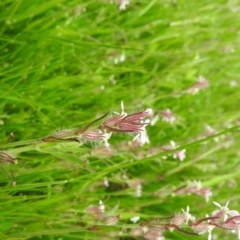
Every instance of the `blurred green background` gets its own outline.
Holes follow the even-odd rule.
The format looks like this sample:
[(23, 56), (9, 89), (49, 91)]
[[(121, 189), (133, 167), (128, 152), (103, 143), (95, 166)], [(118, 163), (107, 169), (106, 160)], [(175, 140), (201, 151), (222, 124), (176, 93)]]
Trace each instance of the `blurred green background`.
[[(154, 218), (173, 215), (189, 205), (192, 214), (198, 218), (203, 218), (216, 208), (211, 201), (220, 202), (223, 206), (230, 199), (230, 208), (238, 210), (239, 204), (239, 143), (238, 126), (240, 122), (239, 102), (240, 36), (240, 0), (193, 1), (187, 0), (132, 0), (123, 11), (119, 9), (120, 1), (38, 0), (1, 0), (0, 8), (0, 149), (16, 155), (19, 163), (15, 165), (1, 164), (16, 179), (16, 186), (12, 186), (3, 170), (0, 174), (0, 239), (143, 239), (129, 236), (130, 229), (140, 224), (132, 224), (129, 219), (134, 216), (140, 216), (142, 221)], [(169, 108), (176, 116), (176, 122), (172, 124), (160, 120), (153, 126), (147, 126), (150, 143), (133, 150), (127, 144), (133, 137), (123, 134), (114, 134), (109, 141), (114, 151), (114, 156), (93, 156), (92, 151), (98, 144), (85, 144), (79, 147), (74, 144), (51, 145), (46, 151), (37, 146), (21, 149), (21, 145), (8, 144), (10, 134), (14, 133), (14, 142), (43, 138), (59, 130), (82, 127), (97, 118), (108, 112), (120, 112), (120, 104), (123, 99), (128, 114), (151, 107), (156, 114)], [(99, 223), (85, 212), (90, 205), (99, 205), (99, 199), (105, 203), (107, 211), (122, 215), (116, 226), (103, 226), (97, 231), (89, 231), (88, 228)], [(207, 203), (201, 196), (191, 195), (173, 196), (174, 189), (184, 186), (193, 180), (202, 181), (202, 186), (211, 188), (213, 195)], [(182, 162), (170, 156), (163, 160), (162, 146), (168, 145), (172, 139), (186, 151), (186, 159)], [(194, 95), (185, 92), (194, 85), (200, 75), (208, 79), (209, 87)], [(130, 179), (142, 179), (142, 197), (132, 196), (133, 189), (128, 185), (124, 176)], [(238, 239), (234, 234), (216, 228), (213, 239)], [(165, 233), (165, 239), (196, 239), (197, 237), (174, 232)], [(207, 125), (215, 129), (214, 133), (222, 133), (217, 142), (207, 134)], [(103, 185), (103, 181), (107, 178), (110, 184), (109, 188)], [(121, 228), (127, 229), (120, 237), (118, 233)], [(202, 235), (197, 239), (207, 239), (207, 235)], [(197, 141), (204, 138), (203, 143)]]

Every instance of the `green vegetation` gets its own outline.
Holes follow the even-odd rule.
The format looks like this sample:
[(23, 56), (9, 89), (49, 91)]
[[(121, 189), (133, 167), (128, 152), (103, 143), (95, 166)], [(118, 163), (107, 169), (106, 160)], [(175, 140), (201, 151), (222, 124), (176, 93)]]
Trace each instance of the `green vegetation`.
[[(213, 239), (238, 239), (237, 233), (231, 233), (231, 229), (240, 230), (239, 214), (226, 211), (228, 221), (212, 212), (220, 207), (212, 203), (217, 202), (223, 206), (229, 201), (229, 209), (239, 211), (240, 179), (239, 125), (240, 121), (239, 101), (240, 42), (239, 28), (240, 16), (240, 2), (236, 0), (195, 1), (189, 0), (132, 0), (123, 11), (118, 8), (121, 1), (96, 0), (1, 0), (0, 5), (0, 50), (0, 216), (0, 239), (17, 240), (35, 239), (58, 240), (119, 239), (123, 240), (142, 239), (179, 239), (208, 239), (208, 232), (196, 236), (200, 227), (212, 230)], [(138, 133), (144, 134), (143, 130), (130, 131), (125, 128), (138, 128), (145, 127), (151, 143), (141, 145), (138, 140), (132, 141)], [(111, 134), (108, 149), (101, 135), (97, 141), (92, 141), (96, 134)], [(117, 116), (121, 118), (116, 125), (103, 125), (107, 120)], [(138, 115), (147, 109), (153, 109), (153, 115), (148, 112), (144, 118)], [(186, 215), (187, 205), (196, 220)], [(122, 100), (128, 117), (121, 110)], [(133, 113), (137, 113), (137, 120), (130, 120)], [(211, 218), (205, 220), (206, 214)], [(177, 215), (182, 222), (177, 221)], [(95, 121), (108, 113), (105, 117)]]

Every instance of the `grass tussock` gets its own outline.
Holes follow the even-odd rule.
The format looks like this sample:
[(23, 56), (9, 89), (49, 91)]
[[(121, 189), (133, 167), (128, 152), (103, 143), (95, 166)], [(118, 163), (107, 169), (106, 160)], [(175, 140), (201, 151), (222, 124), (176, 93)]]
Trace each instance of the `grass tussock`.
[(0, 5), (0, 51), (0, 169), (0, 238), (9, 240), (46, 239), (82, 239), (119, 239), (123, 240), (138, 239), (163, 240), (180, 239), (237, 239), (240, 227), (239, 200), (240, 196), (239, 143), (239, 128), (240, 120), (239, 103), (240, 97), (239, 92), (240, 82), (239, 69), (240, 47), (239, 42), (240, 2), (231, 0), (201, 1), (111, 0), (94, 1), (64, 0), (1, 0)]

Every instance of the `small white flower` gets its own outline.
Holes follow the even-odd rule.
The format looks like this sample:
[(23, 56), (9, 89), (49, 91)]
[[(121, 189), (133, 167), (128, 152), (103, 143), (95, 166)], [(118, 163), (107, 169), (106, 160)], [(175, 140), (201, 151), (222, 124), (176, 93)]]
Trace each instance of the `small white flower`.
[(194, 95), (196, 94), (201, 90), (209, 87), (208, 80), (202, 76), (199, 76), (199, 77), (195, 83), (189, 88), (184, 92), (189, 93)]
[[(231, 212), (228, 207), (229, 201), (227, 201), (227, 203), (223, 206), (222, 206), (218, 203), (217, 202), (213, 202), (214, 204), (215, 205), (221, 209), (219, 210), (215, 210), (212, 214), (212, 215), (223, 219), (224, 222), (228, 217), (227, 213), (228, 214), (230, 212)], [(218, 220), (219, 219), (215, 220), (218, 221)]]
[(130, 3), (130, 0), (119, 0), (117, 1), (121, 4), (119, 6), (119, 10), (125, 10), (127, 5)]
[(184, 223), (188, 224), (188, 221), (191, 220), (191, 221), (195, 220), (195, 217), (190, 214), (190, 207), (188, 206), (187, 205), (186, 212), (183, 208), (182, 210), (184, 217), (185, 215), (185, 220), (186, 222)]
[(170, 122), (168, 123), (173, 124), (176, 120), (176, 118), (170, 109), (167, 109), (167, 110), (160, 112), (161, 117), (162, 115), (162, 120), (166, 122)]
[(111, 137), (112, 133), (111, 132), (109, 133), (105, 132), (103, 135), (102, 142), (103, 140), (104, 144), (108, 149), (110, 147), (110, 143), (109, 145), (108, 141)]
[(186, 157), (186, 153), (185, 155), (186, 149), (183, 149), (183, 150), (173, 153), (173, 158), (176, 159), (177, 158), (181, 161), (183, 161)]
[[(184, 149), (173, 153), (173, 158), (176, 159), (178, 158), (181, 162), (182, 161), (186, 158), (186, 149)], [(177, 147), (174, 141), (170, 141), (170, 143), (173, 149), (176, 148), (177, 148)]]
[[(147, 132), (145, 128), (145, 127), (146, 126), (142, 127), (140, 133), (137, 134), (132, 141), (136, 141), (140, 143), (141, 146), (145, 144), (146, 144), (150, 143), (149, 136), (148, 138)], [(147, 121), (146, 119), (145, 123)]]
[(130, 217), (130, 221), (134, 223), (135, 223), (140, 220), (140, 217), (139, 216), (135, 216), (131, 218)]
[(109, 187), (109, 184), (108, 179), (109, 178), (105, 177), (103, 182), (105, 187)]
[(159, 116), (158, 115), (154, 116), (151, 120), (150, 125), (153, 126), (154, 126), (157, 121), (159, 120)]
[(172, 139), (170, 142), (170, 145), (174, 148), (176, 148), (176, 144)]
[(127, 114), (124, 110), (124, 103), (122, 99), (121, 104), (121, 113), (120, 113), (113, 111), (114, 114), (119, 115), (125, 117), (123, 116), (127, 116)]
[(99, 202), (99, 208), (102, 213), (104, 213), (105, 209), (105, 205), (103, 203), (101, 199)]
[(125, 54), (121, 54), (121, 55), (115, 58), (114, 59), (114, 64), (116, 65), (120, 63), (125, 61), (126, 57)]

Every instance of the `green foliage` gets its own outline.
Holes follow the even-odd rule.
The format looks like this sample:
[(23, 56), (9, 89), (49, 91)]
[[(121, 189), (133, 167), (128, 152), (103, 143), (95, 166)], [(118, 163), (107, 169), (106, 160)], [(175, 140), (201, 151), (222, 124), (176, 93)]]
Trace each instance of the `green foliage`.
[[(13, 154), (19, 160), (17, 165), (1, 163), (0, 182), (0, 238), (9, 240), (44, 239), (123, 239), (142, 239), (129, 236), (130, 229), (140, 225), (131, 223), (130, 217), (140, 216), (140, 222), (163, 217), (170, 217), (189, 206), (192, 214), (198, 218), (203, 218), (217, 208), (211, 202), (218, 202), (223, 205), (230, 200), (230, 208), (239, 210), (239, 139), (240, 62), (239, 39), (239, 1), (227, 0), (206, 1), (174, 0), (132, 0), (125, 10), (120, 11), (117, 1), (68, 0), (1, 0), (0, 5), (0, 54), (0, 150)], [(138, 148), (132, 147), (127, 143), (133, 139), (132, 135), (113, 133), (109, 142), (114, 153), (110, 155), (101, 154), (100, 143), (68, 141), (44, 142), (43, 138), (63, 129), (79, 129), (107, 113), (119, 112), (122, 99), (127, 113), (137, 112), (151, 107), (155, 114), (170, 108), (177, 120), (172, 124), (158, 120), (155, 125), (146, 127), (151, 142)], [(202, 196), (194, 194), (179, 194), (175, 191), (195, 180), (202, 182), (202, 187), (210, 188), (213, 194), (208, 203)], [(122, 217), (116, 225), (110, 226), (85, 211), (91, 206), (99, 206), (100, 199), (106, 206), (106, 214)], [(209, 87), (201, 90), (195, 96), (186, 92), (197, 80), (200, 75), (208, 79)], [(166, 231), (165, 239), (195, 239), (198, 237), (175, 232)], [(213, 229), (220, 239), (238, 239), (228, 231)], [(142, 195), (137, 197), (131, 181), (141, 180)], [(173, 154), (186, 148), (186, 160), (174, 159)], [(173, 139), (179, 147), (168, 152), (162, 150)], [(206, 135), (207, 124), (217, 131)], [(9, 179), (12, 175), (17, 185), (12, 185)], [(197, 239), (208, 239), (205, 233)], [(122, 235), (118, 234), (121, 229), (127, 229)], [(107, 178), (109, 186), (103, 185)], [(121, 62), (120, 56), (127, 58)], [(99, 126), (98, 122), (93, 127)]]

